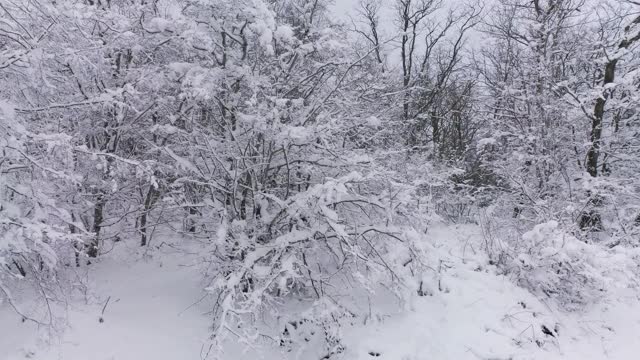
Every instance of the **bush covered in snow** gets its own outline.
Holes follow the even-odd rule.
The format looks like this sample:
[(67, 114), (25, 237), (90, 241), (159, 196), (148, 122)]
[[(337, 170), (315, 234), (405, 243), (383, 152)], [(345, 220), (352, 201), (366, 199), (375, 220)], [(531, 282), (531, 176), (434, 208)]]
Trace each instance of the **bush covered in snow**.
[[(73, 262), (74, 246), (79, 246), (84, 238), (83, 234), (69, 230), (74, 226), (74, 221), (58, 195), (75, 184), (76, 179), (66, 172), (70, 157), (67, 137), (34, 133), (17, 120), (11, 104), (0, 101), (0, 304), (6, 302), (26, 319), (53, 326), (57, 314), (52, 313), (53, 302), (63, 300), (62, 290), (59, 286), (58, 270), (63, 264)], [(19, 282), (27, 282), (32, 286), (37, 298), (46, 303), (45, 311), (28, 312), (23, 310), (13, 291)], [(50, 182), (55, 179), (55, 186)]]
[(567, 310), (579, 310), (602, 299), (612, 290), (619, 288), (638, 288), (636, 279), (640, 272), (640, 260), (637, 249), (620, 247), (611, 249), (592, 243), (588, 243), (565, 231), (558, 222), (554, 220), (535, 225), (531, 230), (525, 232), (520, 236), (503, 231), (491, 234), (485, 222), (485, 237), (491, 236), (496, 241), (491, 248), (492, 257), (503, 273), (513, 278), (517, 283), (544, 298), (549, 298)]

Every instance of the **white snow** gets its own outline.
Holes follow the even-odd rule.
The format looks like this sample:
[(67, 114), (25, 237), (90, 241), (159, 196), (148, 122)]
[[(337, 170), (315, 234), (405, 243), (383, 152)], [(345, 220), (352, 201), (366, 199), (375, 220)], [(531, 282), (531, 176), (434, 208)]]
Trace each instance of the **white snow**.
[(163, 18), (155, 17), (157, 18), (152, 18), (149, 22), (147, 26), (151, 29), (148, 30), (158, 32), (171, 31), (172, 29), (172, 25), (171, 21), (168, 20)]
[(490, 138), (484, 138), (479, 140), (478, 143), (478, 147), (481, 148), (482, 148), (488, 145), (492, 145), (496, 144), (496, 139), (494, 138), (488, 137)]
[[(335, 358), (359, 360), (383, 359), (396, 360), (449, 360), (508, 359), (627, 360), (635, 358), (640, 349), (640, 307), (636, 298), (623, 290), (610, 296), (599, 305), (576, 312), (564, 312), (515, 285), (511, 279), (497, 274), (478, 247), (481, 238), (475, 226), (431, 228), (425, 238), (436, 250), (431, 257), (439, 259), (438, 274), (429, 286), (431, 295), (420, 297), (416, 294), (409, 303), (400, 304), (392, 299), (382, 305), (378, 302), (367, 319), (343, 328), (345, 352)], [(0, 359), (73, 360), (201, 359), (207, 351), (210, 300), (203, 299), (202, 266), (198, 262), (198, 246), (189, 246), (189, 253), (177, 255), (176, 250), (166, 244), (144, 256), (132, 241), (122, 244), (98, 263), (89, 266), (89, 292), (86, 298), (77, 299), (70, 304), (67, 330), (47, 342), (42, 341), (45, 331), (19, 319), (7, 306), (0, 306)], [(231, 343), (221, 359), (293, 359), (304, 354), (276, 349), (256, 349), (243, 351)], [(542, 325), (550, 330), (553, 336), (543, 334)], [(132, 264), (131, 256), (145, 259)], [(108, 298), (109, 302), (100, 321), (102, 309)], [(363, 299), (360, 306), (366, 306), (367, 299)]]
[[(0, 359), (14, 360), (29, 358), (41, 360), (63, 359), (68, 360), (129, 360), (152, 359), (157, 360), (200, 359), (200, 352), (208, 334), (209, 319), (204, 314), (208, 309), (205, 301), (196, 303), (204, 294), (200, 283), (201, 277), (198, 267), (189, 262), (189, 257), (180, 259), (161, 250), (153, 255), (161, 260), (150, 259), (132, 264), (123, 260), (108, 258), (90, 266), (89, 281), (91, 289), (88, 297), (89, 305), (82, 300), (72, 303), (69, 310), (68, 328), (63, 333), (48, 339), (49, 345), (43, 342), (35, 328), (32, 324), (24, 323), (8, 309), (2, 308), (0, 316)], [(103, 322), (99, 322), (103, 306), (109, 298), (103, 317)], [(120, 250), (136, 252), (137, 248)]]
[(12, 120), (15, 116), (15, 108), (9, 103), (4, 100), (0, 99), (0, 118), (3, 118), (7, 120)]

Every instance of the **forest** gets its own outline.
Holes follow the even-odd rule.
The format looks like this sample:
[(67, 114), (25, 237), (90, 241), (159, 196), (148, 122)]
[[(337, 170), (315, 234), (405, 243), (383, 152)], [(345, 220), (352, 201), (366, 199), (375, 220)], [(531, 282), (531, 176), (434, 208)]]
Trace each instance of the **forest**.
[[(473, 272), (502, 279), (558, 313), (579, 318), (582, 312), (608, 302), (621, 292), (640, 300), (640, 2), (633, 0), (355, 0), (175, 0), (0, 0), (0, 307), (33, 325), (62, 337), (69, 323), (70, 304), (82, 302), (98, 306), (107, 325), (116, 298), (92, 296), (93, 276), (115, 258), (131, 268), (167, 256), (192, 263), (203, 297), (188, 299), (207, 306), (201, 358), (236, 359), (223, 353), (227, 342), (282, 352), (281, 358), (315, 347), (315, 359), (352, 359), (346, 328), (371, 322), (377, 313), (398, 311), (406, 304), (441, 297), (465, 299), (446, 283), (447, 274), (478, 258), (468, 278), (452, 277), (464, 287), (475, 288)], [(564, 334), (547, 322), (513, 348), (551, 348)], [(550, 357), (493, 357), (469, 353), (456, 359), (546, 359)], [(459, 241), (447, 240), (462, 228), (474, 233)], [(426, 353), (405, 359), (455, 359)], [(0, 315), (0, 337), (11, 328)], [(372, 349), (360, 358), (385, 357)], [(161, 359), (147, 354), (136, 359)]]

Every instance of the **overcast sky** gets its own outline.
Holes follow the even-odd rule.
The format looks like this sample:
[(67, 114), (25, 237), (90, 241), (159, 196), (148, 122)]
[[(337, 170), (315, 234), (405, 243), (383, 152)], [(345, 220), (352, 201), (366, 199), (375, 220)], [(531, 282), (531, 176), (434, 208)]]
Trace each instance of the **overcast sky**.
[[(394, 18), (396, 15), (394, 9), (394, 4), (397, 0), (382, 0), (382, 8), (380, 12), (380, 28), (379, 30), (382, 41), (387, 40), (393, 36), (398, 34), (398, 30), (394, 25)], [(335, 0), (333, 7), (336, 18), (351, 24), (351, 18), (357, 19), (357, 8), (360, 0)], [(471, 1), (477, 4), (477, 0), (442, 0), (442, 9), (432, 15), (433, 21), (439, 21), (438, 15), (444, 17), (448, 10), (454, 7), (462, 5)], [(383, 53), (387, 54), (387, 64), (392, 66), (400, 63), (400, 54), (396, 44), (388, 44), (384, 49)], [(470, 31), (467, 35), (467, 44), (472, 48), (478, 49), (482, 45), (481, 34), (477, 31)], [(492, 0), (481, 0), (485, 5), (494, 1)], [(420, 48), (420, 42), (417, 47)]]

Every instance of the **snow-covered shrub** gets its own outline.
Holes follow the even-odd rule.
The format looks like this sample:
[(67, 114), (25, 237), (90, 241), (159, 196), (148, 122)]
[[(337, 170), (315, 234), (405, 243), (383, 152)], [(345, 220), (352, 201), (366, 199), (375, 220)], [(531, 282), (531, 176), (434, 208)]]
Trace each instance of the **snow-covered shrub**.
[[(282, 336), (282, 327), (264, 325), (263, 318), (283, 314), (291, 303), (300, 304), (300, 316), (290, 316), (289, 321), (302, 322), (324, 338), (327, 354), (339, 351), (341, 322), (352, 316), (345, 305), (353, 295), (386, 287), (390, 292), (417, 291), (413, 283), (405, 284), (422, 266), (415, 243), (419, 238), (406, 234), (426, 203), (418, 200), (411, 180), (381, 166), (375, 144), (391, 140), (380, 134), (381, 121), (372, 118), (371, 109), (359, 102), (363, 87), (371, 87), (370, 80), (362, 77), (360, 56), (346, 51), (345, 34), (326, 17), (326, 0), (310, 8), (304, 0), (277, 4), (259, 0), (192, 4), (170, 27), (155, 20), (147, 30), (154, 43), (173, 44), (177, 34), (190, 45), (181, 49), (190, 63), (173, 62), (159, 70), (158, 81), (167, 81), (160, 91), (173, 93), (157, 102), (150, 133), (126, 155), (152, 159), (168, 167), (156, 172), (164, 192), (156, 203), (173, 209), (179, 218), (188, 212), (184, 232), (210, 246), (204, 260), (207, 265), (207, 287), (213, 300), (213, 337), (220, 345), (227, 336), (254, 343)], [(134, 189), (142, 190), (123, 176), (110, 176)], [(124, 153), (97, 155), (114, 158), (122, 162)]]
[(519, 284), (538, 294), (543, 294), (554, 299), (567, 309), (578, 309), (588, 303), (597, 299), (605, 289), (597, 270), (589, 264), (588, 258), (593, 255), (593, 249), (584, 243), (558, 229), (558, 222), (550, 221), (545, 223), (534, 226), (532, 230), (523, 234), (520, 242), (513, 250), (515, 256), (507, 266)]
[[(520, 285), (540, 296), (553, 299), (555, 303), (568, 310), (579, 310), (603, 298), (607, 293), (615, 288), (637, 288), (635, 278), (639, 274), (638, 270), (640, 265), (637, 251), (623, 248), (611, 249), (599, 245), (582, 241), (563, 229), (557, 221), (552, 220), (537, 225), (520, 236), (512, 234), (510, 239), (505, 231), (498, 232), (502, 238), (494, 243), (492, 249), (495, 262), (501, 271), (511, 277)], [(485, 236), (492, 230), (485, 228)]]
[[(271, 201), (268, 206), (262, 208), (263, 214), (260, 223), (249, 229), (245, 221), (236, 220), (224, 227), (213, 246), (212, 263), (212, 281), (208, 289), (216, 299), (215, 314), (215, 336), (228, 335), (230, 329), (248, 338), (265, 330), (255, 323), (260, 314), (286, 314), (285, 306), (302, 301), (305, 311), (316, 314), (322, 306), (323, 318), (330, 319), (332, 331), (338, 331), (342, 318), (357, 315), (345, 310), (345, 305), (353, 301), (355, 295), (379, 289), (381, 285), (400, 296), (406, 291), (405, 286), (414, 273), (421, 270), (418, 239), (395, 224), (407, 206), (401, 199), (390, 197), (389, 192), (378, 192), (376, 180), (357, 173), (353, 173), (316, 185), (284, 201)], [(327, 351), (334, 352), (339, 345), (338, 334), (327, 337)], [(310, 316), (305, 320), (323, 328), (330, 324)]]
[(466, 169), (453, 172), (447, 180), (448, 186), (441, 199), (437, 202), (440, 214), (447, 220), (457, 222), (474, 222), (479, 209), (485, 208), (493, 203), (500, 193), (500, 189), (506, 185), (503, 179), (486, 166), (481, 164), (480, 160), (474, 160), (469, 162)]
[[(34, 133), (22, 125), (11, 104), (0, 102), (0, 304), (6, 301), (24, 318), (53, 326), (55, 317), (51, 303), (61, 299), (61, 290), (58, 286), (58, 268), (64, 264), (73, 262), (74, 246), (84, 240), (79, 230), (73, 235), (71, 229), (76, 226), (57, 193), (68, 186), (73, 186), (75, 179), (65, 172), (65, 166), (70, 159), (67, 138), (59, 134), (42, 134)], [(26, 282), (34, 288), (37, 298), (45, 303), (43, 312), (28, 313), (22, 310), (19, 299), (13, 294), (13, 289), (17, 287), (18, 282)]]

